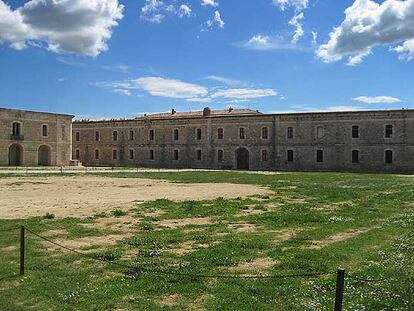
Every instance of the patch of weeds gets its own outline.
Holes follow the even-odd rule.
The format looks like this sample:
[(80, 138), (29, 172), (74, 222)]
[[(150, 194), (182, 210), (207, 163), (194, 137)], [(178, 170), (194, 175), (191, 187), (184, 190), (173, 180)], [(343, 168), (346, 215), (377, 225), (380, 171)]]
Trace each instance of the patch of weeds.
[(99, 212), (93, 215), (95, 216), (92, 217), (97, 218), (104, 218), (108, 217), (107, 213), (103, 211), (101, 212)]
[(128, 212), (118, 209), (116, 209), (112, 211), (111, 214), (116, 217), (120, 217), (128, 215)]
[(139, 229), (146, 231), (151, 231), (155, 229), (155, 225), (149, 222), (143, 222), (138, 225)]
[(54, 219), (55, 218), (55, 214), (51, 213), (47, 213), (42, 217), (45, 219)]
[(152, 258), (160, 256), (162, 253), (162, 251), (158, 249), (142, 249), (144, 250), (140, 250), (137, 255), (139, 257), (148, 258)]
[(114, 261), (120, 259), (122, 255), (122, 252), (118, 249), (114, 249), (116, 250), (108, 250), (103, 252), (92, 254), (93, 257), (100, 260), (109, 261)]

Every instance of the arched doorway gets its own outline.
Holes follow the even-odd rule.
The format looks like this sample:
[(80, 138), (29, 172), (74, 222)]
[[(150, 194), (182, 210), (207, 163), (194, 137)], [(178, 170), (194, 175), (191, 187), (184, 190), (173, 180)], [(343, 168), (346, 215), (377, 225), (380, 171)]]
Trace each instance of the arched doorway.
[(18, 144), (12, 144), (9, 148), (9, 166), (21, 166), (23, 163), (23, 151), (22, 147)]
[(236, 151), (236, 155), (237, 169), (244, 170), (248, 170), (249, 168), (249, 151), (245, 148), (240, 148)]
[(49, 166), (50, 164), (50, 147), (45, 145), (43, 145), (39, 147), (38, 152), (38, 165), (43, 166)]

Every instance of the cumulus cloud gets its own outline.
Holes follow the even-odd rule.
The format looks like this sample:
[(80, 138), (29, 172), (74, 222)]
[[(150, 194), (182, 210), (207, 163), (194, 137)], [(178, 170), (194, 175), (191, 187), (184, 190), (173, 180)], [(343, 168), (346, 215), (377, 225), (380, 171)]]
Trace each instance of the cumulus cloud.
[(4, 1), (0, 0), (0, 43), (6, 43), (16, 49), (24, 49), (28, 45), (45, 48), (56, 53), (64, 52), (85, 55), (94, 57), (107, 50), (107, 40), (112, 36), (112, 28), (118, 25), (118, 20), (123, 19), (123, 5), (118, 4), (118, 0), (32, 0), (27, 2), (13, 11)]
[(302, 25), (302, 21), (304, 18), (304, 14), (303, 12), (296, 15), (289, 21), (289, 25), (294, 26), (295, 28), (294, 34), (292, 39), (292, 43), (297, 43), (304, 34), (303, 26)]
[(394, 97), (388, 96), (377, 96), (373, 97), (367, 96), (360, 96), (352, 99), (355, 101), (357, 101), (369, 104), (388, 104), (399, 103), (403, 101), (399, 99)]
[(178, 80), (166, 79), (158, 77), (146, 77), (131, 81), (136, 87), (144, 90), (154, 96), (157, 96), (173, 98), (193, 98), (207, 95), (208, 91), (205, 87), (198, 85), (190, 83), (183, 82)]
[(201, 2), (202, 6), (209, 6), (216, 7), (220, 4), (214, 0), (202, 0)]
[(167, 4), (162, 0), (146, 0), (144, 5), (141, 10), (140, 18), (145, 21), (157, 24), (161, 23), (166, 16), (166, 15), (171, 14), (175, 15), (181, 18), (183, 17), (187, 17), (191, 16), (192, 11), (190, 5), (186, 4), (177, 5), (175, 0), (169, 3), (171, 4)]
[(355, 0), (352, 6), (345, 10), (345, 18), (341, 25), (332, 30), (329, 41), (319, 47), (316, 54), (321, 59), (326, 62), (332, 62), (341, 60), (345, 57), (349, 57), (348, 64), (352, 65), (362, 61), (362, 59), (371, 53), (373, 47), (380, 45), (386, 45), (403, 42), (403, 44), (394, 48), (395, 52), (401, 53), (400, 58), (410, 60), (413, 55), (413, 44), (411, 40), (414, 39), (414, 0), (407, 0), (403, 1), (395, 0), (386, 0), (380, 4), (371, 0)]
[(308, 6), (308, 0), (272, 0), (272, 2), (274, 5), (279, 6), (282, 11), (289, 7), (293, 8), (296, 11), (300, 11), (306, 9)]
[(214, 16), (210, 19), (206, 21), (201, 30), (202, 32), (205, 31), (210, 31), (214, 26), (218, 26), (220, 28), (224, 28), (225, 22), (222, 20), (221, 15), (219, 11), (215, 11), (214, 14)]

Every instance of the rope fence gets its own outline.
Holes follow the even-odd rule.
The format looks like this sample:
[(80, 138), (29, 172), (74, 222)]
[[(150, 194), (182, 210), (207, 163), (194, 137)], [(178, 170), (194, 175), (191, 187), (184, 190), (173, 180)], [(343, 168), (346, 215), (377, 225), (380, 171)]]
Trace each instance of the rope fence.
[[(58, 247), (86, 258), (89, 260), (106, 263), (141, 273), (160, 275), (179, 276), (186, 277), (210, 279), (277, 279), (300, 278), (308, 278), (325, 276), (330, 275), (335, 275), (335, 272), (303, 273), (282, 274), (262, 275), (214, 274), (208, 274), (172, 271), (150, 268), (118, 262), (88, 254), (61, 244), (39, 234), (23, 225), (0, 229), (0, 232), (8, 232), (20, 230), (20, 273), (7, 276), (0, 277), (0, 281), (12, 278), (19, 275), (21, 276), (25, 275), (25, 249), (26, 231), (32, 235), (40, 239)], [(387, 278), (380, 278), (376, 279), (368, 278), (364, 278), (345, 271), (344, 269), (339, 268), (336, 273), (336, 280), (335, 311), (342, 311), (343, 305), (343, 298), (345, 290), (345, 277), (367, 286), (377, 292), (395, 301), (401, 302), (401, 298), (394, 294), (388, 292), (372, 284), (384, 282)], [(409, 302), (403, 301), (405, 303)]]

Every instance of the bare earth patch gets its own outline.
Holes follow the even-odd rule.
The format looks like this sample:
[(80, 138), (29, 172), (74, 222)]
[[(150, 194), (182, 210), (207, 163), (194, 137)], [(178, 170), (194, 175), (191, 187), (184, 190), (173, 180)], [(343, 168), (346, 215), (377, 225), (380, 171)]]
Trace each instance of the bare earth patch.
[(173, 307), (177, 305), (179, 302), (181, 298), (181, 295), (177, 294), (172, 294), (174, 295), (170, 295), (162, 297), (161, 299), (157, 301), (157, 304), (161, 306)]
[(198, 183), (194, 184), (176, 183), (163, 180), (158, 180), (135, 178), (120, 178), (93, 176), (68, 176), (34, 177), (15, 177), (0, 179), (1, 196), (0, 201), (0, 219), (17, 219), (35, 216), (42, 216), (48, 213), (54, 214), (58, 217), (86, 217), (100, 212), (112, 210), (116, 208), (129, 208), (134, 206), (137, 202), (150, 201), (158, 199), (168, 199), (176, 201), (195, 200), (211, 200), (221, 197), (230, 199), (255, 195), (267, 195), (272, 193), (269, 189), (255, 185), (241, 184), (212, 183), (208, 184)]
[(229, 268), (230, 271), (239, 272), (262, 272), (269, 269), (274, 265), (278, 264), (279, 262), (269, 257), (265, 257), (263, 258), (258, 258), (253, 261), (249, 262), (240, 263), (237, 265)]
[(306, 248), (313, 249), (320, 249), (322, 248), (336, 243), (345, 241), (351, 239), (369, 231), (371, 229), (369, 228), (361, 228), (363, 229), (358, 229), (340, 233), (334, 235), (329, 237), (326, 239), (312, 242), (312, 245), (308, 246), (304, 247)]
[(257, 229), (256, 225), (248, 223), (246, 223), (240, 222), (242, 223), (233, 224), (229, 224), (228, 227), (233, 230), (237, 233), (244, 233), (251, 232), (255, 232)]
[(207, 243), (197, 243), (194, 241), (187, 241), (178, 245), (178, 247), (169, 249), (166, 251), (174, 254), (181, 255), (182, 255), (194, 252), (198, 249), (207, 248), (211, 246), (211, 245), (215, 245), (219, 243), (218, 241), (209, 244)]
[(164, 227), (172, 229), (176, 229), (176, 228), (188, 225), (208, 225), (212, 223), (210, 218), (204, 217), (206, 218), (189, 218), (175, 219), (171, 219), (163, 220), (155, 222), (155, 224), (159, 227)]

